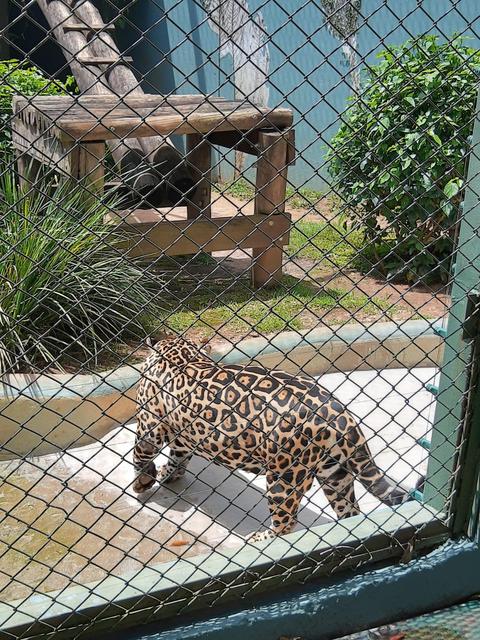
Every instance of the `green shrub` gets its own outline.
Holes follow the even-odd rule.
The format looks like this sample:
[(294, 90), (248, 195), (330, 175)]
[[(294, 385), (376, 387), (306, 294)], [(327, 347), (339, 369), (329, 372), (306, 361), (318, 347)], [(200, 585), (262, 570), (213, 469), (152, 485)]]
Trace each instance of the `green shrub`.
[(5, 170), (0, 180), (0, 264), (0, 372), (11, 370), (24, 371), (36, 366), (59, 364), (66, 355), (71, 363), (78, 359), (96, 362), (98, 354), (109, 342), (144, 336), (144, 321), (152, 310), (152, 292), (144, 273), (118, 249), (121, 239), (103, 219), (110, 207), (93, 198), (86, 200), (82, 186), (64, 183), (52, 189), (52, 183), (44, 179), (36, 184), (36, 189), (23, 194), (16, 185), (12, 170)]
[(461, 37), (443, 45), (436, 36), (426, 36), (380, 53), (380, 63), (370, 68), (362, 97), (348, 108), (343, 124), (333, 139), (329, 159), (329, 170), (346, 204), (346, 222), (362, 225), (366, 238), (366, 248), (374, 257), (380, 270), (386, 275), (412, 281), (429, 278), (446, 279), (452, 250), (455, 224), (462, 197), (469, 143), (467, 138), (471, 134), (478, 82), (476, 72), (480, 67), (480, 52), (466, 46)]
[(38, 95), (60, 95), (75, 91), (76, 85), (73, 78), (69, 77), (65, 83), (59, 81), (46, 78), (39, 69), (33, 66), (27, 61), (13, 60), (0, 61), (0, 148), (8, 148), (10, 139), (10, 121), (12, 113), (12, 101), (13, 95), (18, 94), (28, 97)]

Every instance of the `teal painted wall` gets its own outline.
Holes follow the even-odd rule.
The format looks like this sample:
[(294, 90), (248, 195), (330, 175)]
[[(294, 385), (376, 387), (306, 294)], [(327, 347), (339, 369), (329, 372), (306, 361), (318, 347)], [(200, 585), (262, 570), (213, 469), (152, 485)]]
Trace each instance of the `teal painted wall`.
[(354, 575), (345, 575), (318, 583), (311, 583), (289, 591), (281, 591), (268, 596), (258, 596), (239, 601), (236, 606), (208, 610), (202, 615), (189, 616), (188, 609), (171, 623), (159, 621), (146, 626), (105, 636), (105, 640), (276, 640), (282, 637), (315, 640), (329, 640), (346, 634), (436, 610), (464, 600), (480, 591), (480, 552), (476, 544), (467, 541), (447, 542), (431, 553), (408, 564), (378, 568), (367, 568)]
[[(251, 14), (260, 11), (270, 39), (268, 46), (270, 56), (269, 105), (287, 105), (295, 111), (298, 162), (290, 171), (290, 179), (297, 186), (325, 187), (326, 168), (325, 157), (329, 141), (339, 125), (339, 116), (344, 111), (351, 92), (349, 70), (340, 50), (340, 42), (327, 31), (320, 2), (305, 2), (301, 0), (248, 0)], [(141, 29), (147, 31), (147, 37), (133, 49), (135, 65), (146, 72), (146, 89), (151, 91), (184, 93), (211, 92), (233, 97), (231, 57), (219, 58), (218, 36), (210, 27), (199, 0), (138, 0), (129, 18)], [(369, 64), (374, 63), (376, 53), (386, 45), (401, 43), (413, 36), (426, 33), (436, 33), (446, 38), (457, 32), (470, 36), (473, 44), (480, 44), (480, 5), (478, 0), (362, 0), (363, 23), (358, 32), (359, 55)], [(229, 173), (225, 162), (221, 168), (224, 175)]]

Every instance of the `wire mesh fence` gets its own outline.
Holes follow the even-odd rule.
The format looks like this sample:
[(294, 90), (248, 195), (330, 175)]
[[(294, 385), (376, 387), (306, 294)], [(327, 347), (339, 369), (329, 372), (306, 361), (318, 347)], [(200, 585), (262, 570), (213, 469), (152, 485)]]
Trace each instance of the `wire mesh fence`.
[(46, 0), (26, 4), (11, 0), (3, 23), (0, 100), (0, 343), (1, 523), (0, 587), (3, 624), (12, 637), (86, 636), (99, 630), (173, 614), (394, 557), (404, 562), (463, 527), (473, 503), (467, 495), (456, 510), (459, 476), (474, 492), (476, 479), (464, 447), (471, 436), (472, 395), (476, 390), (475, 350), (478, 268), (474, 121), (480, 60), (474, 2), (406, 3), (401, 12), (392, 2), (331, 1), (297, 3), (189, 0), (179, 3)]
[(478, 607), (474, 601), (428, 615), (423, 616), (394, 625), (390, 625), (346, 637), (341, 640), (381, 640), (392, 637), (399, 636), (409, 640), (409, 638), (428, 639), (432, 637), (449, 640), (466, 640), (476, 636), (478, 627), (478, 616), (477, 611)]

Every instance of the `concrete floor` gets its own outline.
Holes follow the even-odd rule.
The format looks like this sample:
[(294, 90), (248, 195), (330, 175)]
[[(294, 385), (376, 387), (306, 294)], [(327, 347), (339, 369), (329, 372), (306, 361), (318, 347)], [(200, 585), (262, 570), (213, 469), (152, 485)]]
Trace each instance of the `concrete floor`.
[[(266, 479), (242, 472), (233, 473), (217, 465), (195, 457), (184, 479), (168, 487), (157, 487), (139, 500), (129, 487), (133, 479), (131, 460), (135, 425), (131, 423), (113, 432), (100, 443), (58, 455), (41, 457), (25, 462), (0, 464), (0, 504), (5, 513), (0, 522), (0, 597), (5, 600), (23, 597), (32, 592), (59, 589), (71, 584), (100, 580), (110, 574), (121, 576), (147, 565), (170, 561), (181, 555), (188, 556), (240, 545), (243, 537), (268, 523), (268, 509), (263, 495)], [(428, 436), (434, 413), (434, 398), (425, 388), (425, 384), (434, 381), (436, 373), (434, 369), (398, 370), (330, 374), (322, 377), (322, 384), (334, 392), (362, 422), (377, 462), (394, 480), (407, 487), (414, 486), (419, 473), (425, 470), (427, 453), (415, 442), (420, 436)], [(308, 527), (333, 519), (333, 514), (316, 482), (302, 504), (298, 527)], [(368, 513), (380, 504), (358, 485), (357, 492), (363, 513)]]

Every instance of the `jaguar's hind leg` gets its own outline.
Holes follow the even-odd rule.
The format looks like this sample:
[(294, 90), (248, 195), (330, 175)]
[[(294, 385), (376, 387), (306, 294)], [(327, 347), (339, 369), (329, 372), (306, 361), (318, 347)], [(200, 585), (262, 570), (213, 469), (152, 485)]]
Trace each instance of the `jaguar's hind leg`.
[(265, 531), (254, 533), (248, 539), (253, 542), (263, 541), (290, 532), (296, 523), (297, 515), (301, 500), (304, 495), (311, 487), (313, 480), (312, 474), (306, 470), (304, 466), (297, 464), (281, 474), (277, 472), (267, 472), (267, 496), (271, 518), (271, 528)]
[(166, 484), (177, 480), (184, 476), (186, 471), (187, 466), (193, 454), (192, 450), (182, 444), (176, 439), (170, 446), (169, 460), (166, 464), (159, 468), (157, 475), (158, 482), (162, 484)]
[(340, 467), (337, 471), (325, 478), (318, 474), (317, 476), (325, 495), (336, 514), (339, 519), (357, 515), (361, 512), (355, 496), (354, 485), (354, 478), (351, 472), (344, 467)]

